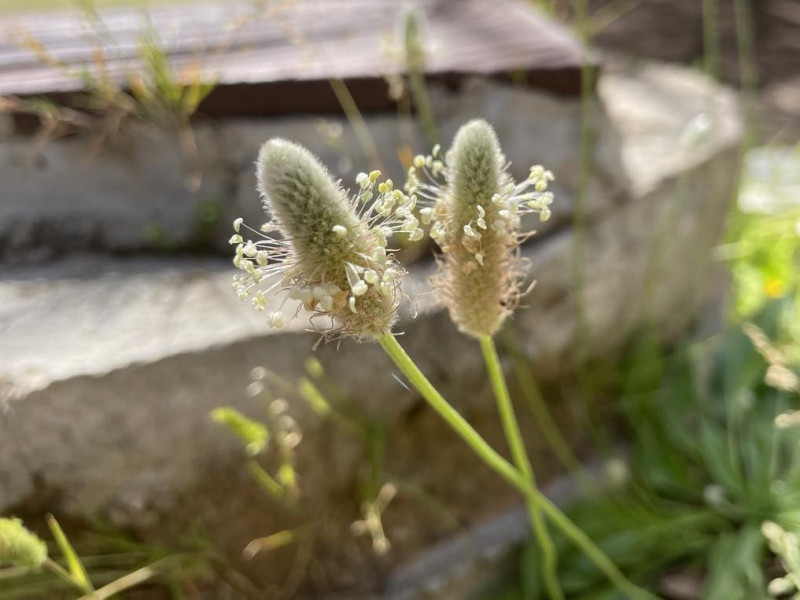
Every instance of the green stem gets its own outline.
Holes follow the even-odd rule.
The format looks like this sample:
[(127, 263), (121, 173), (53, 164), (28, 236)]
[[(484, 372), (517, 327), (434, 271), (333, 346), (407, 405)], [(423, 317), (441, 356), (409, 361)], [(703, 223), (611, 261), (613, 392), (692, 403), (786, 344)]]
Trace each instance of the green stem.
[(347, 86), (343, 80), (338, 78), (330, 78), (329, 83), (349, 122), (363, 151), (369, 160), (372, 167), (376, 169), (384, 170), (379, 150), (361, 113)]
[(756, 57), (752, 9), (750, 3), (745, 0), (733, 0), (737, 43), (740, 71), (741, 92), (745, 118), (745, 137), (742, 152), (745, 152), (758, 142), (758, 125), (756, 121), (758, 69)]
[(510, 355), (512, 366), (524, 398), (530, 408), (539, 429), (562, 465), (572, 474), (581, 479), (583, 484), (589, 487), (591, 482), (583, 471), (583, 467), (571, 449), (545, 402), (535, 379), (520, 349), (519, 345), (511, 328), (507, 327), (503, 332), (506, 350)]
[(588, 277), (587, 262), (588, 200), (595, 164), (595, 155), (597, 146), (598, 126), (595, 118), (597, 106), (596, 81), (598, 68), (593, 64), (592, 47), (592, 27), (589, 0), (571, 0), (576, 28), (582, 49), (580, 80), (581, 84), (579, 145), (577, 189), (572, 221), (571, 269), (572, 279), (571, 295), (574, 307), (575, 323), (573, 348), (575, 370), (577, 375), (577, 395), (580, 402), (580, 417), (597, 447), (605, 454), (609, 454), (610, 444), (601, 425), (596, 404), (590, 401), (592, 394), (592, 377), (588, 367), (588, 352), (592, 333), (588, 317), (587, 288)]
[(439, 143), (436, 123), (427, 92), (425, 77), (425, 53), (420, 34), (419, 13), (412, 9), (407, 12), (405, 23), (405, 59), (410, 93), (419, 118), (420, 125), (431, 146)]
[(86, 591), (82, 585), (77, 581), (73, 577), (70, 573), (55, 561), (48, 557), (43, 565), (60, 579), (72, 587), (74, 587), (82, 593)]
[[(490, 336), (482, 336), (479, 341), (496, 401), (513, 462), (524, 478), (527, 485), (538, 493), (535, 475), (525, 448), (519, 424), (515, 414), (506, 382), (494, 342)], [(561, 600), (565, 597), (558, 582), (557, 563), (557, 551), (549, 533), (540, 508), (534, 500), (527, 498), (527, 505), (533, 530), (542, 551), (543, 573), (546, 591), (552, 600)]]
[(388, 334), (378, 340), (385, 351), (410, 382), (429, 404), (452, 428), (488, 466), (531, 501), (535, 502), (556, 527), (589, 557), (592, 561), (621, 592), (636, 600), (659, 600), (656, 596), (630, 582), (616, 566), (589, 537), (553, 504), (546, 496), (529, 486), (519, 471), (493, 449), (451, 405), (446, 401), (426, 378), (392, 335)]
[(411, 383), (430, 405), (478, 455), (487, 465), (513, 486), (522, 489), (526, 487), (523, 479), (516, 469), (505, 459), (494, 450), (480, 435), (438, 392), (422, 373), (400, 345), (392, 334), (388, 334), (379, 340), (383, 348), (390, 357)]
[(711, 78), (715, 80), (719, 77), (719, 69), (720, 65), (719, 56), (720, 51), (719, 22), (719, 13), (718, 0), (702, 0), (702, 13), (703, 35), (704, 57), (706, 74)]

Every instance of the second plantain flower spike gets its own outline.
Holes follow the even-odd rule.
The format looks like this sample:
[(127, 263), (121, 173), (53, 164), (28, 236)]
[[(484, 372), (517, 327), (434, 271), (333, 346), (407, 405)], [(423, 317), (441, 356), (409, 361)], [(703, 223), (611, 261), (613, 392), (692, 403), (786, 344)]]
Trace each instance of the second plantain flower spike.
[(521, 216), (526, 213), (538, 213), (542, 221), (549, 219), (552, 194), (546, 190), (554, 175), (540, 166), (531, 167), (529, 178), (517, 185), (507, 172), (507, 164), (492, 126), (482, 120), (473, 120), (460, 128), (445, 159), (441, 158), (439, 146), (435, 147), (431, 155), (416, 157), (410, 170), (406, 190), (410, 194), (419, 196), (424, 206), (420, 212), (423, 223), (431, 223), (431, 236), (443, 250), (443, 260), (433, 282), (442, 301), (461, 330), (476, 337), (493, 336), (516, 305), (523, 292), (521, 288), (525, 273), (522, 260), (518, 254), (519, 244), (530, 234), (521, 230)]
[[(404, 272), (387, 248), (387, 240), (396, 233), (406, 232), (411, 240), (421, 239), (423, 233), (413, 212), (416, 199), (394, 189), (391, 180), (378, 183), (380, 172), (362, 173), (356, 178), (357, 192), (350, 197), (310, 152), (298, 145), (284, 139), (272, 139), (262, 146), (257, 163), (258, 188), (263, 197), (265, 208), (272, 217), (258, 232), (246, 226), (238, 218), (234, 223), (235, 233), (229, 242), (236, 245), (235, 266), (243, 272), (234, 277), (234, 288), (243, 301), (251, 300), (256, 310), (265, 311), (270, 305), (272, 292), (283, 289), (313, 315), (331, 318), (330, 333), (362, 339), (379, 338), (390, 332), (401, 297), (400, 282)], [(267, 312), (269, 325), (280, 327), (285, 323), (282, 304)], [(242, 226), (260, 239), (253, 241), (242, 236)], [(280, 233), (280, 238), (265, 236), (276, 231)]]

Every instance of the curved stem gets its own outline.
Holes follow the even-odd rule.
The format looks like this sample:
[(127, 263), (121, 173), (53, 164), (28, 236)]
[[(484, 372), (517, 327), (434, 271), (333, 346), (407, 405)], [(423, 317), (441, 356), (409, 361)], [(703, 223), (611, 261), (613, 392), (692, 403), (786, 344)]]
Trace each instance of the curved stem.
[[(524, 445), (521, 431), (513, 407), (494, 342), (490, 336), (482, 336), (479, 341), (509, 448), (513, 462), (524, 478), (529, 487), (538, 492), (535, 475)], [(542, 552), (543, 578), (548, 595), (554, 600), (563, 600), (564, 596), (558, 581), (557, 564), (557, 551), (547, 528), (541, 509), (533, 499), (527, 497), (526, 502), (533, 530)]]
[(411, 383), (429, 404), (453, 429), (485, 463), (506, 481), (537, 505), (554, 524), (591, 560), (622, 593), (636, 600), (659, 600), (656, 596), (632, 583), (584, 532), (579, 528), (545, 496), (527, 484), (520, 472), (492, 448), (453, 407), (449, 404), (426, 378), (392, 335), (388, 334), (378, 340), (385, 351)]
[(524, 481), (519, 473), (508, 461), (495, 451), (467, 421), (449, 404), (426, 378), (392, 335), (389, 334), (379, 340), (385, 351), (412, 384), (428, 403), (478, 455), (487, 465), (513, 486), (522, 489), (526, 488)]

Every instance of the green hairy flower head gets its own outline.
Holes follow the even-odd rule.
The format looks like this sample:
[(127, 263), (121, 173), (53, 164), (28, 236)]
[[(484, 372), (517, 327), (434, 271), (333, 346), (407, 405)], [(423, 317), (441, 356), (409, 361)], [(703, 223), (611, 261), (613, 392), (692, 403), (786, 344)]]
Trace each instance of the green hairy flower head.
[(439, 270), (433, 281), (443, 303), (447, 306), (454, 321), (462, 331), (477, 337), (494, 335), (517, 304), (523, 292), (521, 288), (525, 273), (518, 251), (519, 244), (530, 234), (521, 232), (521, 215), (536, 212), (542, 221), (549, 219), (552, 194), (546, 190), (554, 175), (540, 166), (532, 167), (528, 178), (520, 184), (514, 183), (507, 172), (507, 164), (492, 126), (482, 120), (473, 120), (459, 129), (445, 159), (441, 159), (438, 145), (429, 156), (417, 156), (410, 171), (406, 188), (408, 193), (419, 195), (427, 204), (420, 212), (423, 223), (431, 223), (431, 236), (442, 249), (443, 255)]
[[(265, 208), (272, 218), (258, 231), (243, 226), (260, 240), (246, 239), (242, 234), (243, 222), (238, 218), (234, 223), (235, 234), (230, 240), (236, 247), (234, 265), (244, 273), (235, 276), (234, 287), (242, 301), (251, 301), (256, 310), (267, 310), (272, 292), (282, 289), (314, 317), (328, 317), (327, 331), (360, 339), (374, 339), (388, 334), (395, 320), (401, 297), (400, 284), (404, 272), (387, 248), (387, 239), (403, 231), (412, 240), (421, 239), (423, 233), (414, 214), (414, 200), (393, 187), (391, 180), (378, 183), (380, 172), (362, 173), (356, 178), (357, 190), (351, 197), (331, 176), (318, 159), (303, 147), (283, 139), (272, 139), (262, 146), (257, 163), (258, 188), (263, 197)], [(268, 312), (267, 321), (279, 328), (286, 322), (281, 304)], [(278, 231), (280, 239), (263, 235)]]
[(24, 527), (21, 520), (12, 518), (0, 518), (0, 565), (6, 564), (23, 567), (38, 568), (47, 560), (47, 548), (45, 542)]

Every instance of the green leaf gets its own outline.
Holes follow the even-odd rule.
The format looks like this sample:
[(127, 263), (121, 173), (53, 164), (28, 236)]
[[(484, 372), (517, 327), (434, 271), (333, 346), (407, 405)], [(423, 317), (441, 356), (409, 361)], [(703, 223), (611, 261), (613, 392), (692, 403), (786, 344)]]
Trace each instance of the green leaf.
[(47, 515), (47, 523), (54, 537), (56, 542), (66, 561), (70, 573), (76, 584), (87, 594), (95, 590), (80, 559), (55, 518), (51, 515)]
[(738, 465), (730, 450), (725, 430), (707, 419), (700, 425), (700, 437), (699, 441), (703, 450), (705, 465), (713, 479), (724, 488), (731, 491), (742, 492), (741, 483), (741, 476)]
[(287, 530), (283, 530), (268, 536), (257, 538), (248, 543), (243, 551), (243, 555), (249, 560), (261, 552), (269, 552), (297, 542), (299, 540), (307, 536), (310, 530), (309, 526), (302, 526), (295, 529)]
[(760, 600), (768, 598), (761, 564), (765, 546), (759, 526), (752, 524), (745, 524), (739, 531), (721, 534), (716, 542), (710, 550), (707, 581), (704, 596), (705, 600)]
[(221, 407), (211, 411), (211, 417), (213, 421), (225, 425), (233, 433), (246, 444), (246, 451), (249, 456), (254, 456), (262, 452), (266, 447), (270, 439), (269, 431), (265, 424), (248, 418), (232, 407)]
[(536, 600), (542, 596), (542, 589), (541, 550), (537, 542), (532, 537), (523, 545), (520, 557), (520, 569), (521, 591), (520, 600)]
[(325, 398), (316, 386), (308, 378), (301, 378), (298, 384), (298, 390), (303, 399), (307, 402), (314, 412), (320, 416), (325, 417), (331, 412), (331, 407)]
[(286, 497), (286, 491), (282, 485), (277, 481), (262, 467), (255, 461), (255, 460), (251, 460), (248, 464), (248, 469), (255, 480), (269, 495), (276, 499), (281, 500)]

